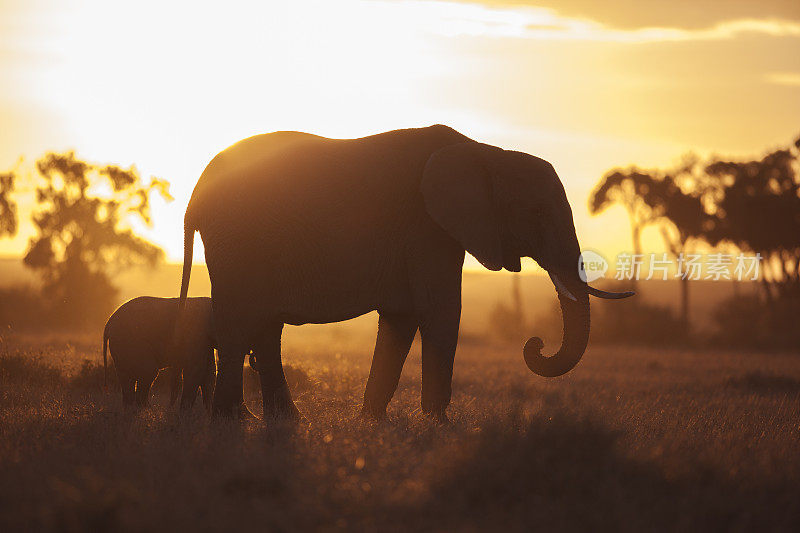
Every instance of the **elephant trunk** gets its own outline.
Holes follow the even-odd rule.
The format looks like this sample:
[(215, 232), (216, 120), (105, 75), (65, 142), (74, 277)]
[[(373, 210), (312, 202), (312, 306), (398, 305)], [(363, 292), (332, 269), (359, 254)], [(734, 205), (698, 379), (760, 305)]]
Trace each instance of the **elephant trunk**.
[(578, 364), (587, 346), (590, 328), (590, 315), (588, 293), (585, 285), (577, 284), (578, 290), (571, 291), (565, 289), (563, 284), (556, 275), (550, 275), (557, 289), (563, 320), (563, 333), (562, 344), (558, 352), (550, 357), (543, 356), (541, 352), (543, 341), (537, 337), (531, 337), (526, 343), (523, 350), (525, 362), (530, 370), (536, 374), (545, 377), (555, 377), (560, 376), (568, 372)]

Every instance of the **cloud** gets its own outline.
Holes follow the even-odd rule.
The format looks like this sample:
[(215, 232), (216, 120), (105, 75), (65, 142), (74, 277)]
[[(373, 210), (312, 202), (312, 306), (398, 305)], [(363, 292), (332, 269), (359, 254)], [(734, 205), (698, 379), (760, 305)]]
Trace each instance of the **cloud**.
[(684, 29), (706, 29), (725, 21), (744, 19), (778, 19), (800, 21), (800, 3), (795, 0), (632, 0), (615, 0), (611, 2), (600, 2), (596, 0), (460, 0), (465, 2), (498, 8), (506, 7), (529, 7), (550, 8), (567, 17), (593, 20), (611, 28), (630, 30), (652, 27), (664, 27)]
[(773, 72), (765, 75), (764, 79), (768, 83), (785, 86), (800, 87), (800, 72)]
[(420, 20), (427, 20), (427, 28), (430, 32), (447, 36), (472, 36), (545, 40), (584, 41), (628, 43), (725, 40), (748, 34), (753, 34), (777, 37), (800, 37), (800, 21), (782, 19), (745, 18), (719, 22), (710, 27), (698, 29), (687, 29), (675, 27), (645, 27), (634, 29), (621, 29), (610, 27), (590, 19), (567, 17), (549, 8), (522, 6), (491, 7), (479, 4), (442, 1), (421, 1), (402, 3), (409, 8), (419, 10)]

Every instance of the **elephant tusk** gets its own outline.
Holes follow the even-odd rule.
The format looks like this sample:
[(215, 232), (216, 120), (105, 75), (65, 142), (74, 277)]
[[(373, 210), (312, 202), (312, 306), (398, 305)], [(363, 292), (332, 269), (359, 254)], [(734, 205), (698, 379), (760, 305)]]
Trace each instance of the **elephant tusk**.
[(572, 300), (573, 301), (577, 301), (577, 299), (566, 287), (556, 274), (552, 273), (549, 273), (551, 279), (556, 289), (559, 294)]
[(588, 294), (592, 295), (599, 298), (606, 299), (620, 299), (629, 297), (635, 295), (635, 291), (615, 292), (611, 292), (605, 291), (598, 289), (592, 287), (587, 284), (587, 290)]

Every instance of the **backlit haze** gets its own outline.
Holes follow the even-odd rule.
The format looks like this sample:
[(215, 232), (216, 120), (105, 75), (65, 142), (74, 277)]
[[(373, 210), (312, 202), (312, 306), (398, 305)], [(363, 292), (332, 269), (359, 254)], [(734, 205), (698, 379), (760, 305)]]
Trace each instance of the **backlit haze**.
[[(690, 149), (702, 154), (753, 155), (793, 140), (800, 125), (800, 1), (593, 2), (582, 0), (531, 2), (241, 2), (208, 3), (0, 0), (0, 169), (27, 168), (46, 151), (75, 149), (78, 157), (100, 163), (135, 164), (145, 177), (155, 175), (171, 181), (174, 203), (154, 202), (154, 227), (141, 232), (167, 250), (168, 261), (179, 261), (182, 255), (182, 218), (191, 190), (204, 167), (217, 152), (246, 136), (277, 130), (301, 130), (332, 137), (357, 137), (396, 128), (444, 123), (477, 140), (542, 156), (554, 165), (567, 189), (582, 245), (612, 256), (631, 247), (625, 212), (617, 206), (599, 217), (590, 217), (586, 207), (589, 192), (604, 172), (615, 165), (667, 166)], [(33, 230), (28, 215), (33, 200), (31, 194), (21, 208), (21, 229), (16, 238), (0, 240), (0, 255), (22, 255)], [(656, 231), (645, 240), (654, 251), (663, 249)], [(203, 260), (199, 239), (195, 260)]]

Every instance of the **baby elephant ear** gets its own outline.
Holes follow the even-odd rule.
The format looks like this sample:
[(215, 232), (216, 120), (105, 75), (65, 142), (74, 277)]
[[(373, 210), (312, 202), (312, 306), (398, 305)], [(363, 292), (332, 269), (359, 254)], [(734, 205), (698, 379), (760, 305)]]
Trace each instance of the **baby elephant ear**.
[(495, 147), (473, 142), (465, 142), (442, 148), (432, 154), (425, 165), (421, 184), (426, 210), (433, 220), (455, 239), (488, 270), (500, 270), (504, 264), (498, 219), (493, 200), (492, 177), (483, 161)]

